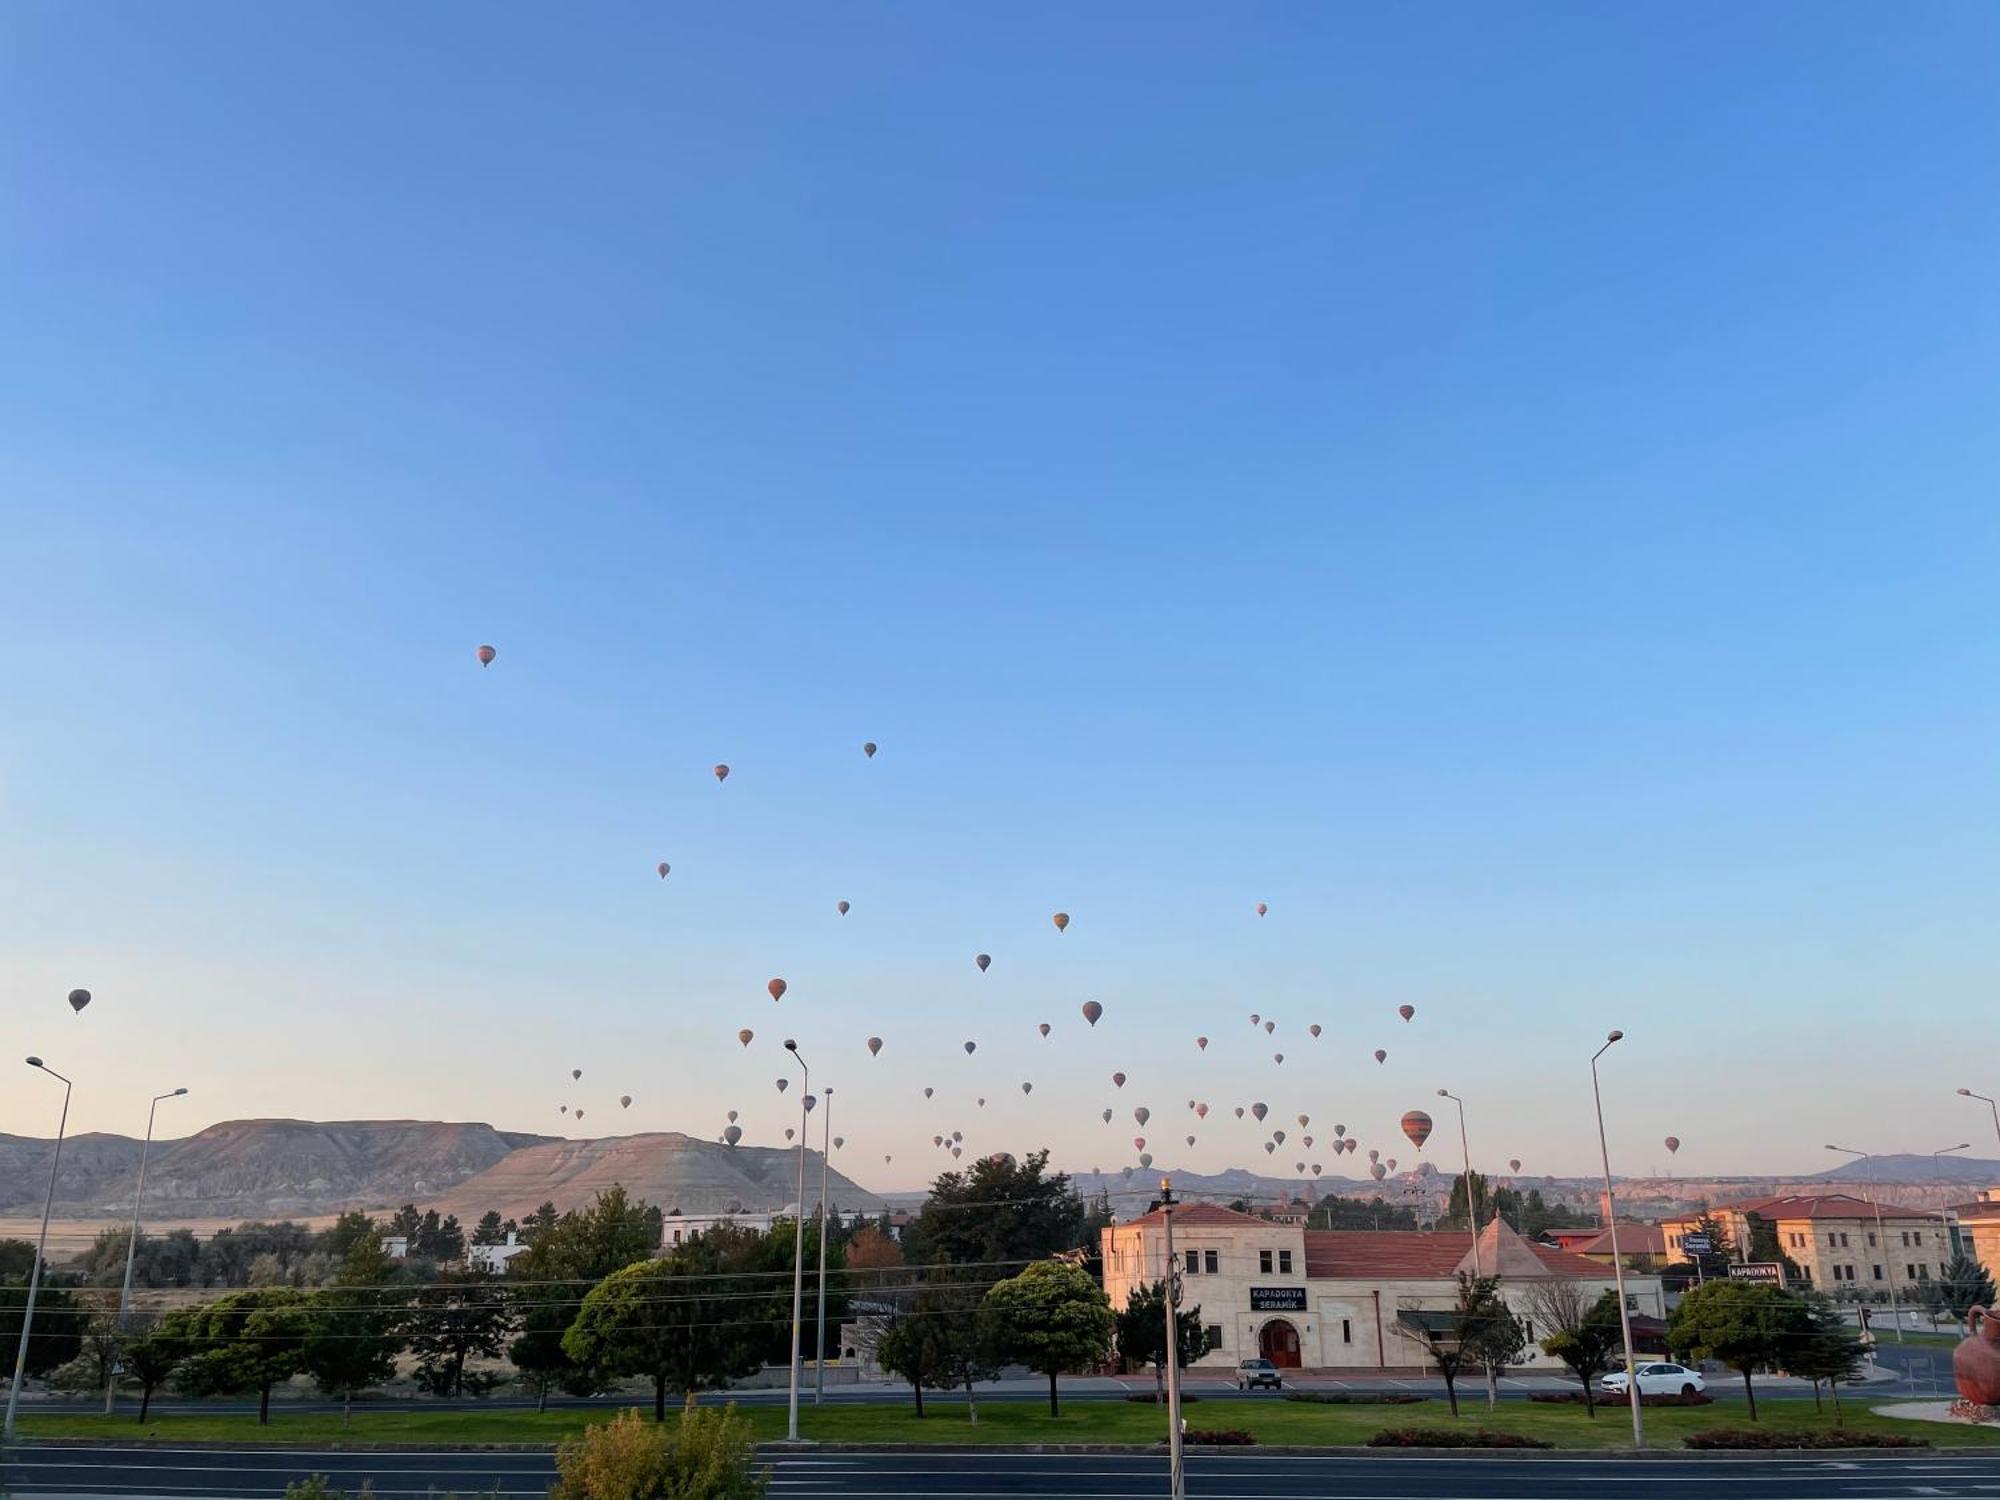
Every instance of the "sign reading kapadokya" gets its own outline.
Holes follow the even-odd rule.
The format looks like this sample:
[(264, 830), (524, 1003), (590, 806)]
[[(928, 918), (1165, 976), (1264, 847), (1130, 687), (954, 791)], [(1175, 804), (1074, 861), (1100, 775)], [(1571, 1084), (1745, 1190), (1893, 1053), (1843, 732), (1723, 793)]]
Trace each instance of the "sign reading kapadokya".
[(1784, 1269), (1782, 1263), (1733, 1263), (1726, 1268), (1729, 1278), (1784, 1286), (1785, 1282)]
[(1250, 1287), (1250, 1306), (1252, 1311), (1305, 1311), (1307, 1307), (1307, 1293), (1305, 1287), (1287, 1286), (1273, 1287)]

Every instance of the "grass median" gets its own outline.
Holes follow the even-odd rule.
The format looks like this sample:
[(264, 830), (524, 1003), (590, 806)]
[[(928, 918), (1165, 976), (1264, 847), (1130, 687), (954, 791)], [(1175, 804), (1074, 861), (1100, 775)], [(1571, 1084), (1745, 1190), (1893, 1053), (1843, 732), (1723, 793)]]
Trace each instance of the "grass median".
[[(553, 1444), (613, 1415), (611, 1407), (551, 1411), (377, 1410), (356, 1413), (346, 1426), (337, 1413), (286, 1414), (279, 1406), (268, 1426), (259, 1427), (253, 1415), (168, 1413), (138, 1425), (129, 1417), (76, 1414), (23, 1415), (23, 1436), (159, 1442), (266, 1442), (334, 1447), (385, 1444)], [(1076, 1401), (1054, 1419), (1037, 1402), (982, 1403), (977, 1423), (969, 1422), (964, 1405), (932, 1400), (922, 1420), (906, 1405), (845, 1405), (801, 1413), (803, 1436), (829, 1442), (957, 1445), (1144, 1444), (1162, 1441), (1164, 1414), (1156, 1407), (1116, 1401)], [(1205, 1399), (1187, 1411), (1190, 1428), (1245, 1430), (1262, 1444), (1357, 1445), (1385, 1427), (1452, 1425), (1446, 1404), (1437, 1400), (1398, 1406), (1332, 1406), (1270, 1398)], [(1456, 1425), (1485, 1427), (1532, 1436), (1566, 1449), (1612, 1449), (1630, 1444), (1629, 1415), (1622, 1409), (1600, 1410), (1594, 1420), (1577, 1407), (1504, 1400), (1495, 1411), (1469, 1401)], [(1708, 1428), (1750, 1426), (1741, 1400), (1720, 1400), (1703, 1408), (1648, 1408), (1645, 1419), (1649, 1445), (1677, 1449), (1684, 1434)], [(1941, 1445), (2000, 1445), (2000, 1428), (1951, 1427), (1875, 1416), (1860, 1401), (1848, 1400), (1845, 1418), (1848, 1431), (1927, 1437)], [(1798, 1401), (1762, 1405), (1757, 1427), (1764, 1430), (1831, 1430), (1832, 1417)], [(759, 1442), (784, 1438), (786, 1413), (777, 1406), (742, 1407)]]

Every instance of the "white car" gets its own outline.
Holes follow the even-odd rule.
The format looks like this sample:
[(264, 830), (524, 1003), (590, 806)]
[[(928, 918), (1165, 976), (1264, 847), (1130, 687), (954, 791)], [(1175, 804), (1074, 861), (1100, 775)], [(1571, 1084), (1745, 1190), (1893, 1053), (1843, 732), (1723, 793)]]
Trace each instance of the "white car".
[[(1636, 1368), (1641, 1396), (1672, 1395), (1696, 1395), (1705, 1391), (1705, 1381), (1700, 1372), (1675, 1363), (1652, 1362), (1641, 1364)], [(1600, 1380), (1600, 1388), (1608, 1394), (1625, 1395), (1628, 1383), (1628, 1374), (1624, 1369), (1604, 1375)]]

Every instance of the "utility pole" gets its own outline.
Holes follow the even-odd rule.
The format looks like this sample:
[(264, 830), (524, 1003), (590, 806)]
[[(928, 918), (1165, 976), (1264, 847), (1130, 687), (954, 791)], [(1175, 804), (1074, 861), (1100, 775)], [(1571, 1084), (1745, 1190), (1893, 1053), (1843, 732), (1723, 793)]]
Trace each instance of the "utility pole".
[(796, 1040), (786, 1039), (784, 1046), (799, 1063), (802, 1070), (802, 1104), (797, 1171), (797, 1195), (794, 1230), (794, 1276), (788, 1380), (788, 1442), (799, 1443), (799, 1403), (802, 1299), (805, 1157), (808, 1117), (811, 1104), (809, 1066), (798, 1050)]
[(0, 1442), (10, 1442), (14, 1439), (18, 1401), (25, 1378), (25, 1369), (41, 1273), (46, 1257), (46, 1243), (72, 1087), (72, 1081), (49, 1068), (39, 1056), (29, 1056), (26, 1064), (63, 1083), (64, 1097), (58, 1132), (52, 1154), (49, 1180), (40, 1232), (25, 1304), (14, 1372), (5, 1409), (4, 1422), (0, 1422)]
[(1604, 1052), (1623, 1038), (1622, 1030), (1614, 1029), (1591, 1059), (1594, 1098), (1605, 1189), (1605, 1215), (1610, 1236), (1616, 1294), (1618, 1299), (1628, 1381), (1627, 1390), (1635, 1449), (1644, 1448), (1643, 1404), (1637, 1373), (1637, 1363), (1628, 1304), (1624, 1287), (1622, 1260), (1618, 1248), (1615, 1200), (1603, 1114), (1597, 1064)]
[(153, 1136), (157, 1104), (166, 1099), (183, 1096), (189, 1091), (183, 1086), (154, 1097), (149, 1108), (148, 1126), (139, 1165), (132, 1220), (128, 1240), (128, 1248), (115, 1326), (118, 1334), (118, 1343), (107, 1377), (104, 1411), (107, 1416), (113, 1414), (118, 1377), (121, 1371), (127, 1331), (141, 1209), (148, 1157)]
[(1176, 1205), (1169, 1176), (1161, 1179), (1161, 1208), (1165, 1223), (1166, 1275), (1164, 1279), (1165, 1359), (1169, 1432), (1170, 1500), (1186, 1500), (1178, 1354), (1178, 1315), (1182, 1292), (1182, 1280), (1173, 1242), (1173, 1214)]
[(823, 1402), (826, 1343), (826, 1274), (830, 1220), (828, 1210), (828, 1180), (831, 1143), (830, 1126), (830, 1101), (833, 1090), (829, 1086), (822, 1089), (823, 1123), (822, 1172), (819, 1213), (816, 1366), (815, 1376), (814, 1405), (819, 1407)]

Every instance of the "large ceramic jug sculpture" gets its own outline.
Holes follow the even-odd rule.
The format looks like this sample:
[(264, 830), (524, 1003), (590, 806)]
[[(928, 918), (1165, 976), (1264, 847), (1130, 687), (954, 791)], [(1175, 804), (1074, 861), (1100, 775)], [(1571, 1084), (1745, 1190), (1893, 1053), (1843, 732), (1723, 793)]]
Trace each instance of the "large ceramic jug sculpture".
[(2000, 1406), (2000, 1315), (1991, 1308), (1974, 1307), (1967, 1314), (1968, 1337), (1956, 1348), (1953, 1357), (1953, 1368), (1957, 1390), (1965, 1400), (1985, 1406)]

